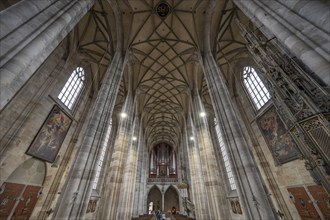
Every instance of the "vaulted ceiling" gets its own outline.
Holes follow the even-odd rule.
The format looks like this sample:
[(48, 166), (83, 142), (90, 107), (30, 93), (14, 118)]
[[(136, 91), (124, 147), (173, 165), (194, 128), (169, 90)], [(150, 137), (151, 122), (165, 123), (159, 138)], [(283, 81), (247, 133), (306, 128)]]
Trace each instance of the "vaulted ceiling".
[[(204, 20), (209, 0), (117, 0), (118, 4), (123, 16), (125, 50), (127, 51), (127, 63), (133, 68), (125, 68), (117, 100), (116, 109), (120, 110), (128, 89), (129, 71), (133, 74), (133, 90), (136, 97), (136, 109), (143, 118), (142, 122), (147, 144), (150, 149), (155, 144), (161, 142), (169, 143), (175, 148), (179, 146), (181, 137), (184, 127), (184, 119), (189, 109), (194, 77), (196, 77), (198, 89), (206, 106), (212, 107), (202, 69), (197, 61), (199, 56), (203, 54), (204, 28)], [(109, 3), (105, 0), (97, 0), (94, 6), (70, 35), (70, 44), (73, 48), (77, 48), (82, 59), (91, 63), (94, 87), (97, 90), (107, 67), (112, 59), (117, 41), (115, 19)], [(241, 15), (237, 8), (233, 5), (232, 0), (217, 0), (212, 17), (211, 28), (211, 41), (214, 55), (227, 80), (231, 78), (232, 67), (230, 63), (242, 56), (246, 50), (244, 41), (240, 36), (234, 19)]]

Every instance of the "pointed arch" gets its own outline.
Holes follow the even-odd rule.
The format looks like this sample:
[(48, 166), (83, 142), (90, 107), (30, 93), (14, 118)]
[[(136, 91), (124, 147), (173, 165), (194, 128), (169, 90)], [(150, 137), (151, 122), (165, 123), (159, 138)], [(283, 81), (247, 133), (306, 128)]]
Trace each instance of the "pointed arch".
[(175, 207), (177, 211), (178, 209), (179, 211), (179, 194), (177, 190), (174, 186), (170, 185), (167, 189), (164, 196), (164, 211), (167, 212), (167, 211), (172, 209), (172, 207)]
[(44, 183), (45, 178), (46, 174), (46, 163), (40, 160), (34, 158), (30, 158), (18, 166), (8, 178), (6, 181), (7, 182), (20, 183), (28, 185), (37, 185), (42, 186)]
[[(152, 214), (154, 211), (162, 208), (162, 194), (159, 188), (155, 185), (152, 187), (151, 187), (148, 193), (147, 208), (147, 212), (148, 214)], [(150, 205), (151, 207), (149, 207)], [(152, 203), (152, 206), (151, 205)]]

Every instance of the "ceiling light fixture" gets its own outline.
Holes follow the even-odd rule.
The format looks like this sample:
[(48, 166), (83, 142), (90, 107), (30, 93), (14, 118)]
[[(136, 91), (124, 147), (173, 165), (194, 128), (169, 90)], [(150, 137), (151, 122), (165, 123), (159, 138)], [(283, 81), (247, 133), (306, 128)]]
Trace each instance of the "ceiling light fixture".
[(127, 113), (123, 112), (122, 111), (121, 116), (122, 118), (126, 118), (127, 117)]
[(200, 115), (201, 117), (205, 117), (206, 115), (206, 113), (205, 112), (201, 112)]
[(137, 140), (137, 138), (138, 137), (134, 136), (132, 138), (133, 141)]

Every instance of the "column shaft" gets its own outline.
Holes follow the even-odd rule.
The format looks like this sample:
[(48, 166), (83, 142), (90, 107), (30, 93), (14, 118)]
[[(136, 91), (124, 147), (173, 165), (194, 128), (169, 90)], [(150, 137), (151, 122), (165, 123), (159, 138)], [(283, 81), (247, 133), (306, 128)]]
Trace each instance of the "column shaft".
[[(146, 186), (143, 182), (144, 178), (146, 178), (144, 174), (145, 169), (143, 167), (143, 162), (148, 160), (145, 159), (149, 157), (144, 157), (144, 151), (146, 150), (146, 146), (144, 144), (144, 137), (142, 133), (143, 132), (139, 132), (138, 141), (139, 147), (139, 151), (137, 159), (137, 168), (135, 181), (136, 181), (135, 187), (133, 209), (133, 218), (140, 216), (138, 215), (144, 213), (140, 211), (140, 207), (143, 207), (145, 194), (141, 194), (146, 187)], [(143, 130), (142, 125), (141, 123), (140, 126), (139, 130), (141, 131)]]
[(140, 148), (139, 140), (133, 140), (132, 137), (139, 137), (139, 117), (136, 115), (134, 119), (132, 131), (130, 136), (131, 138), (128, 148), (128, 153), (126, 161), (125, 169), (123, 175), (123, 181), (119, 203), (119, 207), (117, 215), (117, 219), (132, 219), (133, 213), (133, 207), (134, 195), (136, 180), (137, 166), (139, 154), (139, 146)]
[(189, 133), (192, 137), (196, 137), (194, 125), (190, 113), (188, 115), (186, 124), (188, 132), (186, 134), (185, 141), (187, 145), (188, 156), (189, 164), (191, 172), (191, 178), (193, 189), (195, 209), (195, 215), (196, 219), (205, 220), (209, 220), (210, 218), (209, 211), (210, 207), (208, 205), (208, 195), (206, 192), (204, 180), (203, 175), (203, 171), (201, 165), (201, 161), (198, 146), (196, 139), (188, 141), (188, 137)]
[(92, 113), (80, 148), (77, 153), (75, 161), (71, 169), (61, 196), (59, 207), (57, 213), (54, 215), (56, 219), (84, 219), (85, 217), (87, 205), (91, 195), (93, 182), (95, 178), (97, 168), (101, 154), (101, 148), (105, 141), (106, 133), (106, 129), (105, 129), (110, 122), (121, 80), (123, 71), (123, 57), (122, 53), (123, 47), (123, 34), (122, 15), (118, 9), (117, 1), (109, 0), (109, 2), (114, 9), (116, 20), (117, 39), (116, 51), (110, 65), (106, 71), (101, 87), (94, 105), (92, 109)]
[(309, 22), (314, 26), (319, 29), (322, 30), (327, 33), (330, 34), (330, 27), (329, 23), (330, 13), (329, 6), (330, 8), (329, 0), (327, 4), (324, 1), (320, 0), (289, 0), (291, 1), (283, 0), (276, 0), (280, 3), (300, 16), (300, 18)]
[[(258, 169), (254, 161), (247, 141), (244, 136), (242, 129), (239, 122), (239, 118), (232, 102), (224, 77), (219, 68), (212, 54), (210, 41), (211, 37), (211, 19), (214, 12), (216, 1), (214, 0), (209, 2), (209, 6), (205, 14), (204, 37), (204, 49), (203, 60), (201, 60), (204, 71), (205, 78), (207, 83), (215, 115), (218, 123), (222, 125), (222, 132), (226, 137), (224, 140), (226, 144), (226, 148), (231, 165), (236, 184), (239, 197), (243, 212), (242, 218), (253, 219), (275, 219), (270, 202), (265, 191)], [(251, 2), (250, 1), (242, 1), (244, 2)]]
[(106, 159), (104, 159), (101, 173), (99, 179), (100, 179), (99, 184), (100, 188), (98, 190), (100, 193), (101, 198), (100, 198), (98, 207), (97, 208), (96, 219), (102, 219), (102, 216), (101, 218), (103, 212), (108, 209), (107, 202), (108, 201), (105, 195), (108, 195), (110, 189), (109, 188), (107, 184), (109, 180), (110, 176), (109, 172), (111, 161), (113, 149), (113, 145), (114, 146), (118, 128), (118, 121), (116, 120), (112, 120), (112, 124), (111, 133), (109, 140), (108, 147), (106, 154)]
[(219, 211), (220, 202), (219, 201), (220, 195), (219, 190), (221, 189), (219, 181), (219, 176), (217, 164), (215, 159), (213, 146), (208, 128), (207, 117), (201, 117), (199, 112), (205, 112), (203, 104), (199, 95), (197, 91), (195, 91), (193, 97), (193, 102), (194, 118), (196, 122), (196, 131), (198, 144), (199, 148), (204, 180), (205, 184), (206, 191), (208, 194), (208, 203), (210, 215), (210, 219), (221, 219), (221, 214)]
[(211, 136), (214, 147), (214, 151), (218, 167), (217, 170), (219, 170), (219, 180), (220, 188), (223, 189), (219, 192), (220, 194), (219, 201), (221, 205), (219, 206), (219, 210), (222, 214), (222, 218), (225, 219), (230, 219), (231, 217), (229, 204), (227, 200), (227, 195), (231, 195), (228, 192), (228, 179), (227, 172), (225, 167), (220, 145), (219, 143), (219, 139), (216, 132), (214, 124), (211, 125), (211, 121), (210, 119), (209, 126), (210, 136)]
[(106, 126), (110, 123), (112, 111), (115, 103), (115, 99), (119, 88), (122, 72), (122, 67), (123, 63), (121, 54), (119, 51), (115, 56), (106, 73), (105, 78), (100, 90), (90, 119), (81, 145), (67, 181), (65, 188), (62, 193), (61, 200), (58, 211), (56, 214), (56, 218), (72, 219), (81, 218), (85, 215), (85, 208), (87, 205), (92, 189), (92, 184), (95, 177), (96, 169), (101, 153), (100, 148), (104, 142), (105, 136)]
[(232, 102), (230, 98), (229, 92), (222, 75), (211, 53), (204, 54), (204, 61), (205, 75), (208, 85), (211, 98), (214, 108), (215, 114), (219, 123), (223, 124), (224, 129), (222, 132), (227, 136), (226, 143), (227, 151), (231, 158), (231, 162), (239, 196), (242, 203), (243, 213), (247, 218), (254, 219), (270, 219), (275, 218), (263, 186), (262, 181), (246, 140), (239, 124), (239, 120)]
[(147, 206), (147, 196), (148, 198), (147, 191), (147, 186), (148, 176), (149, 166), (148, 162), (149, 160), (147, 159), (145, 159), (149, 157), (148, 147), (146, 146), (144, 134), (143, 133), (143, 138), (140, 140), (143, 140), (143, 144), (142, 146), (143, 148), (141, 156), (142, 163), (141, 172), (141, 180), (139, 196), (138, 209), (138, 214), (146, 214)]
[(132, 94), (130, 91), (127, 95), (122, 111), (129, 115), (125, 118), (121, 118), (119, 123), (117, 136), (115, 142), (109, 172), (110, 172), (109, 181), (107, 184), (109, 188), (109, 193), (110, 194), (106, 195), (107, 201), (107, 207), (102, 215), (102, 219), (117, 219), (117, 212), (120, 207), (119, 203), (121, 194), (121, 186), (123, 183), (123, 178), (126, 162), (128, 151), (129, 141), (131, 137), (130, 135), (132, 128), (132, 121), (133, 103), (133, 99)]

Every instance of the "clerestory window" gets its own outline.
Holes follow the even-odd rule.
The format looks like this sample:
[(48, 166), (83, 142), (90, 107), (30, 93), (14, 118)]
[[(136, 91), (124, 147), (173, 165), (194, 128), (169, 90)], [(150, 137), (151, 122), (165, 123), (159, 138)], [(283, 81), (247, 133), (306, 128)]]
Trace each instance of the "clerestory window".
[(271, 97), (269, 92), (255, 70), (255, 69), (250, 66), (247, 66), (243, 68), (243, 79), (244, 85), (246, 88), (253, 102), (257, 109), (258, 110), (264, 105), (268, 102)]
[(103, 163), (106, 153), (108, 144), (111, 131), (112, 125), (112, 121), (110, 121), (110, 125), (109, 123), (105, 136), (105, 140), (101, 150), (101, 154), (100, 158), (98, 162), (98, 166), (96, 171), (96, 175), (93, 184), (93, 189), (96, 189), (98, 184), (99, 178)]
[(221, 153), (224, 163), (228, 179), (231, 190), (236, 190), (235, 180), (234, 179), (231, 167), (228, 156), (227, 151), (225, 147), (225, 143), (223, 139), (222, 133), (221, 132), (220, 127), (218, 123), (216, 117), (214, 120), (215, 124), (215, 128), (217, 135), (220, 147)]
[(71, 110), (73, 106), (79, 96), (80, 92), (81, 92), (84, 85), (85, 77), (84, 71), (82, 67), (77, 67), (72, 73), (70, 77), (63, 88), (58, 96), (58, 98)]

